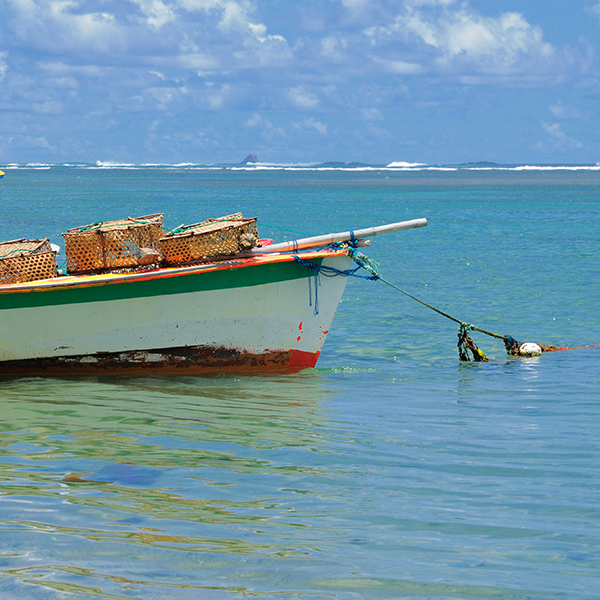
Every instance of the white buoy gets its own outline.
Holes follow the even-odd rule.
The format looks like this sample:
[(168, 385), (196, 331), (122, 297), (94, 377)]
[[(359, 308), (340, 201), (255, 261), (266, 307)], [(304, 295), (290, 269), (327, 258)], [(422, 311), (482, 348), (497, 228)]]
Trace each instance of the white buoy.
[(542, 348), (538, 344), (534, 343), (523, 343), (519, 348), (519, 356), (529, 357), (540, 356), (542, 353)]

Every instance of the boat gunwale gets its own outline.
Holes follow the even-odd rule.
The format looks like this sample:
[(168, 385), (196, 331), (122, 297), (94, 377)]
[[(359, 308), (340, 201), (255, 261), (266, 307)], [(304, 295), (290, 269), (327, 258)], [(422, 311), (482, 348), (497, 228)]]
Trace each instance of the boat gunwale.
[(236, 258), (235, 256), (225, 260), (180, 267), (160, 267), (155, 269), (126, 273), (111, 273), (59, 276), (54, 278), (23, 283), (0, 284), (0, 294), (40, 292), (61, 288), (92, 287), (183, 276), (193, 274), (208, 273), (223, 270), (231, 270), (275, 263), (288, 262), (295, 260), (295, 256), (302, 255), (302, 259), (322, 258), (347, 255), (349, 250), (342, 248), (324, 248), (315, 250), (301, 250), (295, 253), (275, 253)]

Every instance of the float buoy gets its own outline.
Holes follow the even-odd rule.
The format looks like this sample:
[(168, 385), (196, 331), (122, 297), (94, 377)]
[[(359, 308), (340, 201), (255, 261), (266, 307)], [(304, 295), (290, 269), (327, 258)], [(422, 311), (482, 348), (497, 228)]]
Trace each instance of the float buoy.
[(530, 357), (541, 356), (542, 352), (542, 348), (538, 344), (534, 343), (523, 343), (518, 350), (518, 356)]

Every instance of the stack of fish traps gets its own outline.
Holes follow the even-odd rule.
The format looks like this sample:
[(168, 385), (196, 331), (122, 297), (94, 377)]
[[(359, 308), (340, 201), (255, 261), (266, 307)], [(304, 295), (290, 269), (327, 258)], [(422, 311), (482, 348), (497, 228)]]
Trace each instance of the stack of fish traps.
[(118, 270), (133, 270), (160, 263), (162, 259), (159, 242), (163, 232), (163, 214), (156, 214), (108, 222), (98, 222), (91, 225), (70, 229), (63, 235), (65, 242), (65, 252), (67, 260), (67, 272), (71, 274), (92, 273), (103, 273)]
[(33, 240), (21, 239), (0, 243), (0, 284), (22, 283), (52, 278), (57, 275), (56, 253), (52, 248), (47, 237), (42, 240)]
[(160, 247), (166, 266), (172, 266), (188, 264), (210, 258), (231, 256), (251, 249), (259, 244), (259, 240), (256, 222), (257, 218), (243, 218), (242, 212), (214, 219), (210, 219), (192, 225), (182, 226), (164, 235), (160, 240)]

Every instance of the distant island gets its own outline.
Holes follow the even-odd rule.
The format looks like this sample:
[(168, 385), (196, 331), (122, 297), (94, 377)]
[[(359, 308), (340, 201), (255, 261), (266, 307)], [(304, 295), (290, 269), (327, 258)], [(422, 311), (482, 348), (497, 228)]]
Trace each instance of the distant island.
[(240, 164), (245, 165), (243, 164), (258, 163), (259, 161), (257, 157), (254, 153), (249, 153), (246, 157)]

